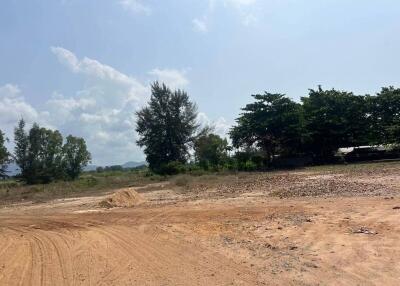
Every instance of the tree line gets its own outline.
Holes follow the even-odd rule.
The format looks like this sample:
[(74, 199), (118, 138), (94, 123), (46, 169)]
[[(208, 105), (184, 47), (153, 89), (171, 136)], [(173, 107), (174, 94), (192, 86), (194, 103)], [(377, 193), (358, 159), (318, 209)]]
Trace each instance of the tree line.
[(61, 134), (58, 130), (52, 130), (41, 127), (36, 123), (27, 131), (25, 127), (25, 121), (21, 119), (14, 131), (14, 141), (15, 145), (13, 154), (9, 153), (4, 145), (5, 141), (4, 133), (0, 132), (0, 176), (4, 177), (7, 176), (7, 165), (14, 161), (19, 168), (20, 174), (17, 176), (28, 184), (47, 183), (57, 180), (74, 180), (80, 175), (84, 167), (91, 161), (91, 156), (88, 150), (84, 139), (70, 135), (66, 137), (65, 142)]
[(148, 105), (136, 113), (137, 117), (137, 131), (139, 135), (138, 145), (143, 147), (151, 170), (158, 173), (178, 173), (193, 165), (205, 169), (219, 169), (224, 168), (242, 170), (249, 170), (271, 168), (280, 160), (287, 158), (308, 158), (310, 163), (319, 164), (333, 162), (338, 148), (349, 147), (385, 145), (398, 150), (400, 143), (400, 90), (393, 87), (385, 87), (375, 95), (356, 95), (351, 92), (335, 90), (325, 90), (320, 86), (316, 89), (310, 89), (308, 96), (302, 97), (300, 102), (296, 102), (283, 94), (266, 92), (262, 94), (252, 95), (253, 101), (242, 108), (242, 112), (236, 120), (236, 124), (229, 131), (232, 147), (227, 140), (213, 133), (211, 127), (201, 128), (197, 122), (197, 108), (185, 91), (179, 90), (173, 91), (163, 84), (156, 83), (152, 84), (152, 94)]
[[(351, 92), (332, 89), (324, 90), (320, 86), (316, 89), (310, 89), (308, 96), (303, 97), (297, 102), (283, 94), (266, 92), (252, 95), (252, 102), (243, 107), (241, 112), (229, 132), (230, 142), (214, 133), (212, 126), (199, 126), (197, 119), (197, 107), (184, 90), (172, 90), (165, 85), (155, 82), (151, 87), (151, 96), (147, 106), (136, 112), (137, 122), (136, 131), (139, 136), (137, 144), (143, 148), (150, 170), (160, 174), (173, 174), (193, 169), (218, 170), (222, 169), (241, 170), (259, 170), (272, 168), (287, 159), (291, 160), (300, 159), (307, 163), (320, 164), (333, 162), (338, 148), (345, 147), (370, 146), (384, 145), (393, 150), (395, 154), (400, 155), (400, 90), (393, 87), (386, 87), (374, 95), (357, 95)], [(10, 154), (4, 146), (6, 139), (0, 130), (0, 176), (6, 176), (6, 167), (12, 160), (18, 165), (21, 171), (20, 177), (29, 184), (50, 182), (59, 179), (69, 180), (77, 178), (91, 158), (84, 140), (70, 135), (64, 140), (60, 132), (47, 129), (34, 124), (29, 131), (25, 131), (25, 123), (22, 119), (14, 131), (14, 154)]]

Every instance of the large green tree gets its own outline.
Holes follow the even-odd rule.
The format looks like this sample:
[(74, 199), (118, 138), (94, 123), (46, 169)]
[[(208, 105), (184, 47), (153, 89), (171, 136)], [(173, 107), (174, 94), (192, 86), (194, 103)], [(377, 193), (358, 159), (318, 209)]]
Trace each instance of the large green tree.
[(359, 146), (368, 144), (368, 120), (366, 98), (362, 96), (357, 96), (350, 92), (334, 90), (324, 90), (319, 86), (317, 90), (310, 89), (309, 96), (302, 98), (308, 140), (306, 146), (307, 150), (314, 154), (316, 160), (320, 162), (326, 162), (332, 159), (338, 148), (345, 147)]
[(0, 178), (3, 178), (7, 177), (7, 166), (11, 161), (10, 153), (8, 151), (5, 145), (6, 139), (4, 134), (0, 129)]
[(47, 183), (63, 177), (62, 163), (62, 148), (63, 138), (59, 131), (55, 131), (44, 128), (35, 123), (28, 132), (24, 131), (25, 123), (22, 119), (15, 130), (15, 160), (21, 171), (21, 176), (28, 184), (41, 183)]
[(86, 143), (83, 138), (75, 137), (70, 135), (66, 138), (66, 142), (62, 149), (63, 154), (63, 158), (62, 165), (63, 163), (63, 168), (67, 177), (68, 178), (73, 180), (79, 177), (82, 172), (84, 167), (89, 163), (91, 159), (91, 155), (87, 149)]
[(195, 133), (198, 127), (196, 122), (197, 114), (197, 109), (195, 104), (191, 102), (186, 92), (180, 90), (172, 91), (166, 85), (156, 82), (151, 86), (152, 92), (148, 105), (136, 113), (137, 117), (137, 123), (136, 130), (139, 135), (138, 145), (145, 148), (144, 149), (150, 169), (156, 172), (162, 172), (165, 165), (174, 162), (178, 162), (185, 163), (188, 158), (190, 145), (193, 141)]
[(68, 136), (63, 146), (63, 138), (60, 132), (56, 130), (55, 131), (41, 127), (35, 123), (28, 132), (25, 129), (25, 123), (22, 118), (15, 129), (14, 136), (15, 144), (14, 155), (15, 161), (21, 171), (20, 177), (29, 184), (44, 183), (48, 183), (57, 179), (76, 179), (90, 160), (90, 154), (87, 149), (84, 139), (71, 136)]
[(255, 102), (247, 105), (242, 109), (243, 113), (236, 119), (237, 125), (230, 130), (230, 134), (234, 147), (241, 148), (254, 146), (261, 149), (264, 153), (266, 164), (270, 163), (275, 155), (292, 155), (301, 152), (303, 131), (303, 118), (301, 105), (282, 94), (274, 94), (266, 92), (262, 94), (253, 95)]
[(369, 106), (368, 107), (368, 111), (370, 127), (370, 144), (400, 144), (400, 90), (391, 86), (389, 87), (385, 87), (375, 96), (369, 96), (368, 99)]
[(20, 174), (22, 178), (27, 178), (28, 168), (28, 156), (29, 144), (28, 135), (26, 131), (25, 132), (25, 128), (26, 122), (22, 119), (18, 122), (18, 126), (15, 128), (14, 133), (14, 141), (15, 145), (14, 150), (14, 159), (20, 170)]

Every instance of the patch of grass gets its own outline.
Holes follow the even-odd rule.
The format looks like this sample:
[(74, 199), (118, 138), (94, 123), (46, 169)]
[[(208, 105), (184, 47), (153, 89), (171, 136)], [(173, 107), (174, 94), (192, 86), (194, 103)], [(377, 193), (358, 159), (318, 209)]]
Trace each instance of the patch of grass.
[(74, 181), (63, 181), (53, 182), (49, 184), (32, 185), (32, 186), (13, 180), (4, 181), (0, 183), (0, 204), (5, 204), (13, 202), (28, 201), (46, 201), (54, 199), (99, 194), (107, 192), (114, 189), (129, 187), (138, 187), (157, 182), (165, 181), (167, 178), (160, 176), (146, 176), (145, 172), (134, 171), (128, 172), (122, 172), (118, 171), (114, 172), (110, 172), (96, 173), (95, 172), (85, 173), (78, 179)]
[(173, 181), (176, 186), (181, 187), (187, 187), (191, 181), (192, 180), (191, 176), (187, 175), (179, 175), (175, 177)]
[[(54, 199), (72, 197), (102, 194), (111, 190), (128, 187), (141, 187), (160, 182), (167, 183), (162, 187), (154, 185), (147, 187), (145, 191), (149, 191), (160, 190), (164, 188), (176, 188), (176, 190), (185, 192), (192, 191), (200, 193), (210, 188), (224, 188), (227, 186), (239, 191), (257, 183), (257, 187), (263, 186), (267, 181), (270, 184), (274, 183), (274, 178), (281, 173), (285, 173), (288, 171), (254, 172), (236, 172), (232, 171), (218, 172), (195, 171), (173, 176), (162, 176), (151, 173), (145, 170), (124, 172), (118, 171), (109, 171), (101, 173), (92, 172), (83, 174), (77, 181), (61, 181), (43, 185), (28, 186), (18, 181), (11, 179), (0, 181), (0, 205), (14, 202), (29, 201), (46, 201)], [(400, 168), (400, 161), (395, 162), (387, 162), (365, 163), (342, 165), (330, 165), (310, 167), (289, 172), (300, 172), (329, 174), (331, 173), (349, 175), (354, 174), (371, 175), (385, 173), (396, 173)]]

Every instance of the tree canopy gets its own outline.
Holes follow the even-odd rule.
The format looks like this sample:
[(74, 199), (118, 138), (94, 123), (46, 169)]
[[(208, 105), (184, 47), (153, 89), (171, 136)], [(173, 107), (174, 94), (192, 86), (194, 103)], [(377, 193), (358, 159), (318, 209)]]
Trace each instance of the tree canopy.
[(195, 133), (198, 127), (196, 120), (197, 116), (197, 108), (195, 104), (191, 102), (186, 92), (181, 90), (171, 91), (166, 85), (156, 82), (151, 86), (152, 92), (148, 105), (136, 113), (137, 117), (137, 123), (136, 130), (139, 135), (137, 142), (139, 146), (144, 147), (144, 149), (150, 169), (156, 172), (161, 172), (165, 166), (172, 162), (186, 163), (188, 158), (190, 145), (193, 141)]
[(194, 142), (195, 159), (199, 166), (207, 170), (211, 168), (214, 169), (218, 169), (218, 167), (223, 166), (226, 161), (228, 157), (228, 150), (230, 149), (227, 139), (223, 139), (218, 135), (211, 133), (208, 133), (199, 135)]
[(264, 94), (251, 95), (256, 101), (246, 105), (242, 110), (243, 112), (236, 121), (237, 125), (230, 130), (230, 134), (233, 144), (236, 148), (256, 146), (264, 152), (265, 158), (268, 164), (277, 152), (284, 154), (292, 154), (300, 151), (302, 146), (303, 119), (301, 105), (293, 101), (284, 95), (265, 92)]
[(307, 155), (312, 156), (314, 163), (331, 162), (338, 148), (345, 147), (354, 147), (367, 145), (400, 144), (400, 90), (393, 87), (383, 88), (376, 96), (364, 95), (360, 96), (349, 92), (332, 89), (326, 91), (319, 86), (316, 90), (310, 88), (308, 97), (301, 97), (301, 103), (296, 103), (282, 94), (273, 94), (266, 92), (261, 95), (253, 95), (255, 102), (248, 104), (243, 108), (243, 112), (236, 120), (236, 125), (229, 131), (234, 146), (239, 149), (254, 147), (262, 151), (267, 164), (277, 157), (281, 158), (286, 156)]
[(0, 129), (0, 178), (4, 178), (7, 177), (7, 165), (11, 162), (11, 158), (10, 155), (5, 146), (6, 139), (4, 134)]
[(25, 131), (25, 121), (21, 119), (14, 131), (14, 142), (15, 140), (14, 155), (15, 162), (19, 167), (21, 172), (20, 177), (29, 184), (42, 183), (48, 183), (57, 179), (76, 179), (90, 160), (90, 154), (87, 149), (84, 139), (71, 136), (68, 136), (63, 146), (63, 138), (60, 132), (56, 130), (55, 131), (41, 127), (36, 122), (28, 132)]

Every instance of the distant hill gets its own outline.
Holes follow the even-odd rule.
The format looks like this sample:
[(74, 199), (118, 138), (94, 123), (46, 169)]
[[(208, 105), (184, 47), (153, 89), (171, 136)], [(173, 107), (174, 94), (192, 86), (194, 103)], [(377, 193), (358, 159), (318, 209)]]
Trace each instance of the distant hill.
[[(135, 168), (143, 166), (147, 166), (147, 162), (143, 161), (138, 162), (134, 161), (130, 161), (121, 165), (122, 167), (122, 168), (126, 169)], [(84, 168), (84, 171), (88, 172), (93, 171), (97, 171), (95, 170), (99, 167), (103, 167), (105, 166), (89, 165)]]
[(124, 168), (134, 168), (142, 166), (147, 166), (147, 162), (143, 161), (139, 162), (132, 161), (128, 162), (127, 162), (121, 166)]
[[(134, 168), (143, 166), (147, 166), (147, 162), (143, 161), (138, 162), (134, 161), (130, 161), (120, 165), (125, 169)], [(6, 173), (10, 176), (14, 176), (18, 174), (19, 174), (20, 171), (18, 166), (14, 163), (10, 163), (12, 164), (9, 164), (7, 169), (8, 173)], [(85, 172), (96, 171), (97, 167), (100, 167), (96, 165), (89, 165), (84, 168), (84, 170)]]

